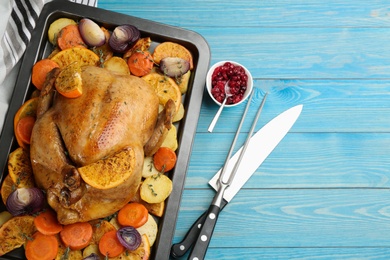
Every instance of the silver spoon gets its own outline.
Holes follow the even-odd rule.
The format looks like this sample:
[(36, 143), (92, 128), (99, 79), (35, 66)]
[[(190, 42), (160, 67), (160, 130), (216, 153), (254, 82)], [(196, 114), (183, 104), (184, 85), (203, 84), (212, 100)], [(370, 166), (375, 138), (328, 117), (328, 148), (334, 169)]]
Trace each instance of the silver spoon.
[(228, 98), (232, 95), (230, 91), (230, 86), (229, 88), (228, 84), (230, 80), (228, 80), (225, 84), (224, 88), (225, 90), (225, 97), (220, 107), (214, 117), (212, 121), (209, 126), (208, 131), (208, 132), (212, 132), (213, 130), (223, 109), (224, 108)]

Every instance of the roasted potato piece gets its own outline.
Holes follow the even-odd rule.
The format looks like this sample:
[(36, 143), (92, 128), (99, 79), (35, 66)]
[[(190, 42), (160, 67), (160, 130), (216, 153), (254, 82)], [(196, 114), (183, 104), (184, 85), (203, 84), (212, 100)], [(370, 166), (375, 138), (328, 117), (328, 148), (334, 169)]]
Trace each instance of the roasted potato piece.
[(177, 130), (175, 126), (176, 125), (172, 125), (170, 129), (169, 128), (168, 133), (165, 138), (162, 144), (161, 143), (161, 147), (167, 147), (173, 150), (175, 152), (178, 147), (177, 134)]
[(27, 188), (34, 187), (34, 178), (32, 168), (28, 151), (20, 147), (10, 153), (8, 161), (8, 168), (9, 174), (13, 182), (19, 188)]
[(149, 213), (148, 220), (145, 224), (138, 228), (137, 227), (137, 231), (142, 235), (144, 234), (147, 235), (149, 240), (150, 246), (154, 246), (153, 245), (156, 239), (158, 230), (158, 226), (156, 221), (152, 215), (150, 214)]
[(160, 173), (159, 172), (154, 166), (153, 162), (153, 158), (152, 156), (148, 156), (144, 158), (144, 161), (142, 175), (143, 178), (146, 178), (152, 175)]
[(69, 18), (59, 18), (50, 24), (48, 31), (48, 38), (50, 43), (54, 45), (56, 45), (57, 36), (61, 29), (68, 25), (73, 24), (77, 24), (75, 21)]
[(141, 199), (148, 203), (160, 203), (164, 201), (170, 194), (172, 190), (173, 187), (172, 182), (166, 175), (162, 174), (156, 174), (145, 179), (141, 185), (140, 188), (140, 195)]
[(104, 62), (104, 68), (105, 68), (115, 73), (122, 75), (126, 75), (130, 74), (129, 68), (125, 60), (119, 57), (115, 56), (112, 57)]
[(182, 94), (184, 94), (186, 93), (188, 89), (189, 81), (191, 75), (191, 71), (190, 70), (188, 71), (180, 77), (176, 79), (176, 81)]
[(183, 104), (181, 102), (181, 104), (178, 111), (176, 113), (173, 119), (173, 122), (177, 122), (181, 120), (184, 117), (185, 111)]
[(133, 149), (127, 148), (117, 153), (106, 159), (101, 159), (94, 163), (78, 168), (80, 175), (84, 181), (93, 187), (100, 189), (107, 189), (115, 187), (122, 183), (132, 175), (135, 165), (135, 154)]
[(1, 256), (21, 246), (26, 242), (28, 238), (32, 236), (35, 231), (34, 221), (34, 217), (29, 215), (21, 216), (14, 217), (10, 219), (0, 227), (0, 256)]
[(165, 208), (165, 201), (164, 201), (157, 203), (149, 203), (141, 199), (140, 193), (140, 189), (139, 188), (137, 192), (135, 195), (132, 199), (131, 201), (133, 202), (137, 202), (143, 204), (147, 209), (149, 213), (155, 216), (160, 217), (162, 216)]

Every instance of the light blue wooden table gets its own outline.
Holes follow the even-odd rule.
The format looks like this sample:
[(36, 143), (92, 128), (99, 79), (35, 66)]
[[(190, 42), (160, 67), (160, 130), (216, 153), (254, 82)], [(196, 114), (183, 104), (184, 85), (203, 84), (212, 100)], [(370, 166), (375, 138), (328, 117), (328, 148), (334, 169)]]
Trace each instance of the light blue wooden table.
[[(253, 117), (265, 91), (271, 91), (256, 130), (282, 111), (298, 104), (305, 105), (302, 114), (290, 132), (221, 214), (214, 233), (206, 259), (390, 259), (390, 2), (386, 0), (304, 0), (300, 1), (286, 0), (232, 0), (228, 1), (206, 0), (130, 0), (99, 0), (98, 7), (196, 31), (208, 41), (212, 52), (211, 64), (221, 60), (234, 60), (248, 67), (255, 80), (255, 101), (249, 115)], [(180, 241), (196, 218), (208, 207), (215, 192), (206, 184), (222, 165), (244, 106), (224, 111), (213, 133), (208, 133), (207, 128), (218, 108), (205, 94), (195, 139), (173, 243)], [(247, 133), (249, 129), (249, 121), (243, 128)]]

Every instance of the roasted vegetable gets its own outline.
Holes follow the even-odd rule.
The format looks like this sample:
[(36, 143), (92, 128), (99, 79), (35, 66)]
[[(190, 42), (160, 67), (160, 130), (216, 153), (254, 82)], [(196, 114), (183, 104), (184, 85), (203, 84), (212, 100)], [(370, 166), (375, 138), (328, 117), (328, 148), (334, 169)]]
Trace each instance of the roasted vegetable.
[(27, 240), (27, 239), (31, 237), (35, 231), (34, 222), (34, 217), (29, 215), (21, 216), (14, 217), (10, 219), (0, 227), (0, 256), (1, 256), (23, 245)]
[(117, 26), (114, 30), (109, 40), (109, 44), (112, 49), (116, 52), (120, 53), (124, 53), (132, 47), (140, 38), (140, 32), (135, 26), (126, 24), (124, 25)]
[(165, 57), (167, 58), (163, 58), (160, 62), (160, 69), (163, 74), (174, 78), (180, 77), (185, 74), (189, 70), (190, 66), (188, 61), (184, 59), (177, 57)]
[(161, 174), (157, 174), (149, 177), (145, 179), (140, 188), (140, 193), (141, 199), (149, 203), (159, 203), (165, 200), (170, 194), (172, 190), (172, 181), (165, 175)]
[(151, 215), (149, 213), (148, 220), (145, 224), (138, 228), (137, 227), (137, 231), (142, 235), (144, 234), (147, 235), (149, 240), (150, 246), (154, 246), (153, 245), (156, 239), (158, 231), (158, 226), (155, 218)]
[(8, 196), (6, 204), (7, 210), (14, 216), (29, 214), (32, 214), (38, 212), (43, 209), (45, 201), (45, 197), (43, 193), (39, 188), (34, 187), (32, 188), (19, 188), (14, 191)]
[(167, 41), (167, 42), (160, 43), (154, 50), (153, 55), (154, 62), (159, 65), (161, 60), (167, 57), (178, 57), (184, 59), (188, 61), (190, 65), (190, 69), (193, 69), (193, 58), (191, 52), (186, 48), (182, 45), (177, 43)]
[(121, 244), (127, 249), (132, 251), (136, 249), (140, 246), (142, 240), (141, 237), (140, 233), (134, 227), (130, 226), (120, 228), (117, 232), (117, 236)]
[(78, 25), (81, 36), (86, 44), (91, 47), (95, 47), (102, 46), (105, 42), (105, 35), (100, 26), (90, 19), (86, 18), (84, 18), (80, 20), (79, 25)]
[(54, 46), (56, 43), (58, 34), (61, 30), (61, 29), (70, 24), (74, 24), (75, 26), (76, 22), (74, 20), (67, 18), (59, 18), (50, 24), (48, 31), (48, 36), (50, 43), (52, 43)]

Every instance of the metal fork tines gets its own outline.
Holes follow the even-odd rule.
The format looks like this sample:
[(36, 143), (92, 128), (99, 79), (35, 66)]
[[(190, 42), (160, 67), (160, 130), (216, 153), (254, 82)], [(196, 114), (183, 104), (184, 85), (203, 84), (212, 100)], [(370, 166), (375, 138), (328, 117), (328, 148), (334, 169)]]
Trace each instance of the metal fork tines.
[(233, 169), (231, 172), (227, 181), (224, 181), (225, 172), (228, 167), (229, 161), (232, 155), (236, 142), (241, 131), (241, 128), (245, 120), (247, 112), (249, 108), (249, 104), (251, 103), (253, 92), (251, 95), (242, 117), (234, 138), (230, 148), (223, 167), (220, 175), (218, 181), (219, 188), (217, 194), (214, 198), (212, 205), (221, 205), (224, 193), (227, 187), (229, 187), (232, 182), (239, 167), (248, 145), (251, 137), (254, 131), (262, 110), (268, 94), (268, 91), (264, 96), (255, 117), (253, 121), (249, 132), (246, 139), (239, 157), (235, 164)]

